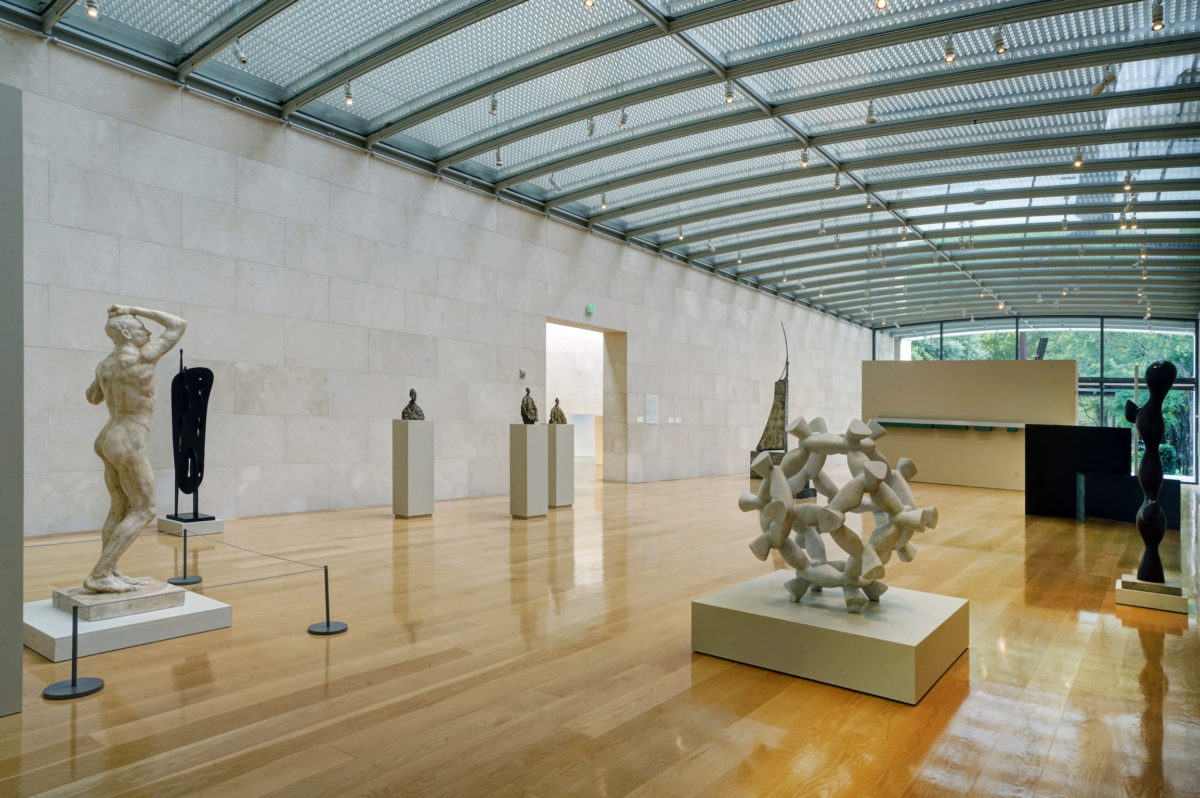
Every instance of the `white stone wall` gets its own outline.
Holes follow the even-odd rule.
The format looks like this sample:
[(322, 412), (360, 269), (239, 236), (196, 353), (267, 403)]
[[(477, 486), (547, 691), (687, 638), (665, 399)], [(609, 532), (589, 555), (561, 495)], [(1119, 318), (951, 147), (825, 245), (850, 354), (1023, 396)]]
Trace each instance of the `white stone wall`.
[[(779, 321), (786, 321), (792, 346), (792, 414), (825, 415), (836, 428), (860, 407), (860, 361), (871, 354), (868, 332), (466, 190), (84, 56), (22, 32), (0, 27), (0, 80), (25, 90), (25, 532), (37, 534), (98, 528), (108, 504), (92, 442), (106, 416), (83, 399), (95, 365), (109, 346), (102, 330), (106, 307), (116, 301), (164, 308), (190, 321), (182, 346), (190, 363), (215, 370), (202, 509), (227, 517), (379, 504), (390, 501), (390, 424), (415, 386), (426, 413), (437, 424), (436, 495), (440, 499), (507, 492), (507, 431), (527, 382), (545, 413), (546, 320), (552, 318), (627, 332), (628, 408), (626, 477), (635, 482), (742, 471), (761, 430), (782, 358)], [(159, 467), (159, 508), (168, 507), (173, 495), (167, 405), (173, 358), (161, 363), (151, 459)], [(683, 424), (635, 425), (647, 392), (660, 395), (662, 418), (682, 417)]]
[(547, 377), (546, 390), (548, 404), (542, 416), (547, 420), (555, 397), (560, 398), (564, 413), (598, 416), (603, 414), (603, 334), (596, 331), (550, 323), (547, 325), (546, 348)]

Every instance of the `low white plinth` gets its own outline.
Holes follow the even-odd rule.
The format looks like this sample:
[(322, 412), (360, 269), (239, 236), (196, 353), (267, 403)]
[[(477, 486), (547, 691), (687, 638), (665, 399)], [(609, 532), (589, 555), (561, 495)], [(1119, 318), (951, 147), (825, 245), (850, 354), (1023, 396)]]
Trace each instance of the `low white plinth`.
[(792, 603), (783, 584), (795, 575), (789, 570), (779, 570), (692, 602), (692, 648), (696, 651), (915, 705), (969, 645), (968, 600), (891, 587), (877, 603), (871, 602), (858, 614), (846, 612), (840, 588), (806, 595), (802, 603)]
[(182, 606), (187, 591), (180, 587), (150, 577), (140, 589), (126, 592), (93, 592), (81, 586), (53, 590), (51, 604), (57, 609), (69, 615), (77, 605), (80, 621), (97, 621)]
[(178, 536), (182, 536), (186, 526), (188, 536), (219, 534), (223, 532), (224, 520), (219, 518), (205, 521), (179, 521), (163, 516), (159, 516), (157, 528), (159, 532)]
[(393, 458), (393, 516), (400, 518), (412, 518), (432, 515), (434, 510), (434, 434), (432, 421), (394, 419), (392, 444)]
[[(185, 600), (182, 606), (91, 622), (79, 621), (79, 656), (84, 656), (232, 626), (232, 611), (229, 604), (186, 590)], [(67, 660), (71, 654), (71, 614), (54, 608), (50, 599), (24, 603), (23, 644), (46, 659), (56, 662)]]
[(1162, 583), (1139, 581), (1134, 574), (1127, 574), (1116, 581), (1116, 591), (1115, 602), (1120, 604), (1187, 614), (1188, 610), (1188, 597), (1184, 594), (1180, 581), (1172, 580)]
[(548, 436), (548, 506), (552, 508), (570, 507), (573, 503), (574, 487), (574, 425), (570, 424), (547, 424)]
[(510, 429), (510, 448), (509, 455), (510, 477), (510, 512), (514, 518), (529, 518), (545, 516), (548, 511), (548, 427), (543, 424), (511, 424)]

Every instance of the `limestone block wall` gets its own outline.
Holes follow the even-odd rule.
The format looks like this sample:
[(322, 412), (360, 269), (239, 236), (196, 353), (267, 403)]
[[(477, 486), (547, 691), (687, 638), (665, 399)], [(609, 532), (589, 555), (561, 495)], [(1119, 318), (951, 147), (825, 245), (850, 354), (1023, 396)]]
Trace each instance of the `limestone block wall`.
[[(367, 155), (85, 56), (22, 32), (0, 28), (0, 80), (24, 90), (25, 532), (39, 534), (97, 528), (107, 507), (99, 461), (90, 449), (105, 412), (86, 403), (83, 392), (108, 344), (102, 330), (106, 307), (117, 301), (163, 308), (190, 321), (182, 346), (188, 362), (215, 371), (202, 509), (227, 517), (381, 504), (390, 501), (390, 424), (414, 386), (436, 429), (437, 499), (507, 492), (507, 431), (527, 383), (545, 411), (546, 320), (557, 319), (624, 332), (627, 420), (605, 428), (622, 458), (604, 466), (610, 478), (644, 481), (745, 471), (748, 450), (758, 439), (782, 360), (779, 321), (787, 322), (792, 349), (792, 414), (825, 415), (836, 429), (856, 413), (861, 402), (859, 361), (871, 355), (868, 332)], [(172, 500), (167, 396), (174, 361), (168, 357), (158, 371), (159, 408), (150, 453), (157, 467), (160, 509)], [(637, 425), (648, 392), (660, 395), (661, 415), (683, 418), (681, 424)]]

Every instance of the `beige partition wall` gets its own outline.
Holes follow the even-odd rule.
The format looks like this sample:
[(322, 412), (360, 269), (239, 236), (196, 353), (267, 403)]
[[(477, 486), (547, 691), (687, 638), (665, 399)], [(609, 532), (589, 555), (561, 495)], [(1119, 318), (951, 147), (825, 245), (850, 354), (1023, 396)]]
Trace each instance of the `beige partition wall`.
[(911, 457), (918, 467), (916, 481), (1020, 490), (1024, 488), (1024, 424), (1076, 424), (1077, 367), (1075, 361), (864, 361), (862, 365), (863, 419), (881, 419), (890, 432), (880, 443), (881, 451), (894, 461), (897, 456)]

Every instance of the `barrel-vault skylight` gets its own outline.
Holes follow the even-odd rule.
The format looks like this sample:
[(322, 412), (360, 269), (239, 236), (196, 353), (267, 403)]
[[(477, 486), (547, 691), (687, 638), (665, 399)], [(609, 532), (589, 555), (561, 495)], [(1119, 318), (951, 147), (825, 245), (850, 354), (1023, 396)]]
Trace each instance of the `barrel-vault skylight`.
[(876, 326), (1041, 313), (1196, 318), (1200, 305), (1200, 0), (678, 0), (0, 0), (0, 19), (397, 160), (688, 264), (865, 325)]

